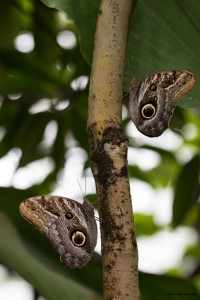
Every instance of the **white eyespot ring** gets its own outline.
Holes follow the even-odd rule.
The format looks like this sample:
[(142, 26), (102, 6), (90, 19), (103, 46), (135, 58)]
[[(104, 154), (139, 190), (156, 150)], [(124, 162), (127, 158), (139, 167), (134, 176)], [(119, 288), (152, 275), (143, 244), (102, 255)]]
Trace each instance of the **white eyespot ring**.
[(74, 246), (81, 247), (85, 245), (86, 241), (86, 237), (84, 233), (80, 231), (75, 231), (72, 233), (71, 240), (74, 245)]
[(156, 109), (154, 105), (150, 103), (149, 103), (145, 105), (144, 105), (141, 110), (141, 114), (144, 120), (145, 119), (150, 119), (154, 117), (156, 113)]

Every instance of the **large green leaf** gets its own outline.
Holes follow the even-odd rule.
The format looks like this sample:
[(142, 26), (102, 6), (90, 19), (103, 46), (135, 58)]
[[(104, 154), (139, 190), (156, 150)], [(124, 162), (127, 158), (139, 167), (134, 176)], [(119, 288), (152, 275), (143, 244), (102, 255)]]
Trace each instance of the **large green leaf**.
[(198, 300), (200, 296), (198, 292), (191, 282), (176, 277), (161, 275), (150, 274), (144, 273), (140, 273), (140, 286), (142, 293), (142, 300), (161, 300), (159, 299), (166, 300), (180, 300), (187, 300), (189, 299)]
[[(200, 70), (199, 72), (200, 59), (199, 55), (200, 51), (200, 19), (199, 21), (200, 8), (198, 0), (170, 0), (166, 1), (160, 0), (138, 0), (135, 9), (130, 26), (127, 54), (127, 60), (125, 73), (125, 77), (130, 80), (133, 76), (133, 72), (130, 60), (132, 61), (134, 72), (138, 78), (147, 76), (154, 72), (170, 69), (185, 69), (189, 70), (195, 74), (198, 81), (200, 78)], [(71, 16), (78, 28), (80, 39), (81, 49), (88, 62), (92, 62), (92, 55), (95, 29), (99, 6), (99, 1), (89, 0), (80, 1), (66, 0), (42, 0), (47, 5), (62, 10)], [(198, 96), (199, 88), (196, 86), (189, 95), (184, 97), (183, 101), (180, 102), (181, 106), (190, 107), (200, 107), (200, 100)], [(129, 85), (125, 84), (126, 92)]]
[(94, 38), (97, 18), (98, 14), (98, 10), (100, 2), (100, 0), (75, 0), (77, 1), (71, 0), (42, 0), (47, 6), (52, 7), (65, 12), (72, 18), (76, 25), (79, 33), (80, 44), (81, 46), (82, 52), (88, 62), (91, 64), (94, 42)]

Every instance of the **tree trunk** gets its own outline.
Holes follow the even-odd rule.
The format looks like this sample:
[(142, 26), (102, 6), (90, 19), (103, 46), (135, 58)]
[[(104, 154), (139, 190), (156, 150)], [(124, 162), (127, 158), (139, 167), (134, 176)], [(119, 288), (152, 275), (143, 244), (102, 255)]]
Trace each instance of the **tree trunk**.
[(114, 0), (110, 1), (106, 0), (102, 0), (99, 11), (96, 32), (90, 85), (88, 115), (88, 122), (87, 126), (91, 155), (91, 166), (96, 184), (99, 212), (101, 233), (104, 288), (104, 299), (109, 300), (113, 299), (122, 300), (136, 300), (140, 299), (138, 280), (138, 262), (137, 245), (134, 230), (132, 206), (130, 194), (130, 189), (128, 177), (127, 152), (128, 141), (122, 130), (122, 99), (125, 55), (129, 21), (133, 7), (134, 1), (130, 0)]

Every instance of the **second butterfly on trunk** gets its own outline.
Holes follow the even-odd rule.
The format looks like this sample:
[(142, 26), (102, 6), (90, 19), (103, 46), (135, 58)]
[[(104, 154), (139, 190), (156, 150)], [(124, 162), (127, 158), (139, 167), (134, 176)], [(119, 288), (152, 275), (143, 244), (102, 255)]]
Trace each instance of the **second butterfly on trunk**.
[(191, 73), (187, 71), (181, 70), (175, 70), (171, 71), (164, 71), (153, 74), (151, 76), (147, 77), (142, 80), (133, 79), (130, 85), (130, 99), (129, 106), (131, 118), (138, 130), (145, 135), (151, 137), (156, 137), (161, 135), (167, 128), (174, 110), (175, 106), (182, 96), (186, 94), (195, 84), (195, 76)]

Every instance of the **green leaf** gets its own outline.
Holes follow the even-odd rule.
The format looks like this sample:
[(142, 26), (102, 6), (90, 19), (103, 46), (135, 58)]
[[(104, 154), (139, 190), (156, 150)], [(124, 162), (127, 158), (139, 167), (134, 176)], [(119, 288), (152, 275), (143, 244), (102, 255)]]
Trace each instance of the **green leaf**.
[(134, 219), (136, 234), (137, 236), (146, 235), (152, 235), (156, 233), (157, 231), (161, 229), (160, 227), (156, 225), (154, 221), (152, 216), (150, 215), (146, 215), (135, 213), (134, 215)]
[(33, 284), (37, 291), (41, 293), (45, 297), (49, 300), (56, 300), (54, 299), (63, 300), (74, 300), (81, 299), (85, 300), (94, 299), (102, 299), (98, 294), (94, 292), (73, 281), (69, 278), (65, 277), (54, 271), (48, 268), (44, 265), (38, 260), (33, 257), (28, 250), (21, 241), (13, 225), (9, 219), (4, 215), (0, 213), (0, 258), (2, 262), (12, 269), (16, 271), (26, 279)]
[[(163, 1), (161, 6), (157, 0), (141, 0), (137, 2), (130, 26), (128, 44), (125, 77), (130, 80), (133, 76), (133, 69), (136, 76), (141, 78), (162, 70), (179, 69), (185, 69), (192, 72), (197, 76), (197, 82), (200, 78), (200, 73), (199, 69), (200, 59), (199, 55), (200, 51), (200, 43), (196, 42), (200, 40), (200, 21), (198, 17), (200, 13), (199, 1), (195, 0), (173, 0)], [(89, 0), (80, 1), (66, 0), (42, 0), (47, 5), (66, 12), (74, 20), (79, 32), (81, 48), (86, 59), (91, 65), (95, 30), (99, 7), (99, 1)], [(190, 93), (183, 98), (179, 105), (186, 107), (200, 107), (200, 102), (198, 85)], [(125, 90), (128, 91), (128, 84), (125, 84)]]
[(189, 299), (198, 300), (200, 296), (195, 288), (190, 281), (189, 281), (171, 276), (161, 275), (157, 275), (145, 273), (140, 273), (140, 285), (142, 296), (142, 300), (161, 300), (159, 299), (166, 300), (187, 300)]
[(192, 245), (188, 247), (185, 253), (185, 257), (190, 257), (191, 259), (191, 257), (195, 259), (200, 263), (200, 247), (199, 242), (198, 244)]
[[(0, 62), (1, 66), (8, 68), (10, 73), (12, 74), (12, 78), (9, 73), (5, 79), (4, 73), (1, 77), (1, 84), (0, 82), (1, 93), (7, 93), (14, 83), (15, 91), (16, 93), (16, 87), (21, 88), (21, 90), (17, 90), (17, 92), (21, 92), (23, 90), (35, 90), (39, 86), (41, 87), (42, 85), (49, 88), (50, 87), (50, 83), (54, 86), (58, 85), (61, 86), (65, 86), (70, 83), (73, 77), (73, 73), (65, 70), (64, 74), (57, 70), (55, 65), (49, 65), (42, 60), (42, 58), (35, 59), (32, 53), (30, 54), (21, 53), (16, 51), (0, 50)], [(22, 77), (26, 74), (25, 78)], [(28, 84), (28, 89), (26, 88)], [(46, 94), (48, 90), (47, 88)]]
[(98, 13), (98, 10), (100, 2), (99, 0), (92, 1), (90, 0), (85, 0), (83, 1), (79, 0), (73, 1), (75, 0), (69, 0), (65, 1), (61, 0), (42, 0), (47, 6), (52, 7), (65, 12), (72, 18), (76, 25), (78, 29), (81, 48), (83, 54), (88, 62), (91, 64), (94, 44), (94, 38)]
[(189, 162), (184, 165), (178, 177), (177, 182), (175, 188), (175, 192), (173, 206), (173, 222), (174, 226), (177, 226), (182, 223), (185, 217), (197, 201), (199, 196), (200, 187), (199, 180), (199, 174), (200, 160), (199, 156), (194, 156)]

